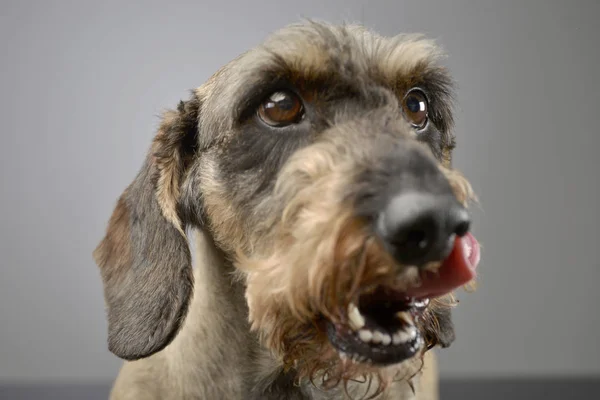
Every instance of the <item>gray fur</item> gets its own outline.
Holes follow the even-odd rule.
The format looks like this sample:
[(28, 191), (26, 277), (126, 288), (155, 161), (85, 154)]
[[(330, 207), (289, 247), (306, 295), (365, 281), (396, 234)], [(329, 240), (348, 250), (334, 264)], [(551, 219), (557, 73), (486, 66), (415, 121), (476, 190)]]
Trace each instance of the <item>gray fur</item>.
[[(175, 336), (186, 313), (193, 286), (190, 253), (186, 241), (173, 225), (166, 221), (162, 214), (154, 193), (154, 186), (152, 182), (152, 168), (148, 161), (138, 176), (122, 197), (115, 213), (126, 212), (128, 218), (116, 219), (109, 227), (109, 233), (96, 251), (96, 259), (102, 267), (108, 313), (109, 337), (108, 342), (110, 351), (122, 358), (129, 360), (142, 358), (161, 350)], [(128, 239), (131, 243), (114, 242), (128, 240), (122, 237), (117, 239), (110, 233), (116, 229), (126, 230), (130, 234)], [(111, 261), (104, 258), (108, 256), (122, 258), (118, 262), (107, 266)], [(130, 247), (126, 254), (118, 247), (125, 246)]]
[[(305, 381), (297, 383), (293, 371), (283, 373), (281, 361), (261, 345), (256, 334), (250, 331), (244, 280), (233, 265), (235, 247), (249, 250), (255, 227), (271, 213), (281, 209), (282, 204), (274, 204), (270, 196), (277, 173), (292, 153), (328, 134), (344, 130), (344, 123), (363, 130), (351, 140), (366, 143), (374, 130), (385, 136), (368, 157), (378, 159), (376, 178), (365, 169), (349, 192), (360, 195), (365, 182), (385, 184), (393, 170), (384, 171), (392, 164), (401, 169), (430, 170), (431, 181), (449, 190), (435, 167), (453, 145), (449, 77), (433, 63), (440, 56), (431, 42), (416, 36), (402, 36), (388, 40), (355, 26), (341, 27), (310, 23), (286, 28), (224, 67), (166, 118), (141, 171), (119, 201), (105, 237), (95, 253), (104, 280), (109, 326), (109, 350), (126, 361), (115, 383), (111, 398), (116, 400), (133, 399), (316, 399), (344, 398), (343, 387), (325, 393)], [(292, 144), (267, 133), (262, 140), (264, 153), (256, 154), (263, 162), (249, 163), (242, 158), (257, 149), (249, 141), (257, 140), (256, 132), (266, 133), (245, 113), (251, 109), (257, 93), (275, 78), (290, 80), (297, 71), (306, 81), (327, 82), (327, 88), (315, 84), (327, 106), (314, 111), (314, 118), (285, 132), (300, 138)], [(427, 138), (419, 144), (398, 109), (399, 95), (411, 85), (429, 87), (434, 110)], [(396, 382), (381, 399), (437, 399), (433, 354), (428, 353), (424, 376), (415, 378), (416, 397), (407, 381)], [(183, 232), (187, 227), (196, 233), (194, 269), (191, 264), (190, 248)], [(208, 190), (221, 194), (222, 211), (210, 210)], [(364, 394), (365, 385), (350, 383), (347, 391), (356, 397)], [(416, 162), (395, 160), (410, 154)], [(453, 340), (451, 324), (445, 342)], [(418, 379), (428, 382), (422, 388)], [(380, 153), (393, 158), (380, 158)]]

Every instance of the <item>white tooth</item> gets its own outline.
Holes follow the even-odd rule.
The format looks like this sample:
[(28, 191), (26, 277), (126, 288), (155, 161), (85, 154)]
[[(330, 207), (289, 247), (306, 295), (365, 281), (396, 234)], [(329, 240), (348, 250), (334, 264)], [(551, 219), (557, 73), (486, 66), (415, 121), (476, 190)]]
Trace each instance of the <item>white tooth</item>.
[(412, 340), (416, 338), (417, 334), (417, 332), (416, 327), (412, 326), (408, 326), (410, 327), (407, 327), (402, 330), (396, 332), (393, 336), (393, 343), (396, 344), (405, 343)]
[(385, 345), (389, 345), (391, 342), (391, 338), (389, 334), (383, 334), (382, 337), (382, 344)]
[(405, 331), (401, 331), (398, 335), (398, 339), (399, 343), (404, 343), (408, 342), (411, 338), (410, 334), (409, 333)]
[(359, 337), (362, 341), (367, 343), (371, 341), (373, 336), (373, 334), (371, 331), (367, 330), (360, 330), (358, 333)]
[(373, 333), (372, 342), (377, 344), (382, 342), (383, 338), (383, 334), (382, 333), (378, 331), (374, 331)]
[(411, 326), (413, 325), (413, 321), (412, 317), (409, 312), (398, 312), (396, 315), (396, 317), (404, 322), (409, 326)]
[(349, 323), (351, 328), (356, 331), (362, 328), (365, 324), (365, 319), (360, 313), (359, 309), (352, 303), (350, 303), (348, 307), (348, 311)]
[(426, 298), (422, 300), (418, 300), (413, 303), (415, 307), (422, 308), (429, 304), (429, 299)]
[(414, 339), (417, 335), (417, 332), (416, 327), (412, 326), (407, 329), (410, 339)]

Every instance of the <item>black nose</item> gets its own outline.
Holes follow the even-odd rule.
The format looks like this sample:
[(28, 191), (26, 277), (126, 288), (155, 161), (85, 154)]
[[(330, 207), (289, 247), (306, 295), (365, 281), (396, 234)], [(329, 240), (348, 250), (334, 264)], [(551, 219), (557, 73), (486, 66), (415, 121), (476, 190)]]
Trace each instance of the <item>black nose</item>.
[(429, 262), (444, 260), (450, 253), (453, 247), (456, 236), (464, 236), (470, 229), (470, 219), (466, 209), (451, 195), (436, 195), (424, 193), (405, 193), (393, 198), (378, 218), (376, 229), (395, 258), (404, 265), (411, 265), (422, 266)]

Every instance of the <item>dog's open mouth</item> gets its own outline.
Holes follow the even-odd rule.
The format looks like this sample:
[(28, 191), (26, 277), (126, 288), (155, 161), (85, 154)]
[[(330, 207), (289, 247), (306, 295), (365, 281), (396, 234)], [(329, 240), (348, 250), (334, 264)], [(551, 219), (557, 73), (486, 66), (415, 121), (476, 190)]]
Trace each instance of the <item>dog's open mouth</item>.
[(420, 286), (405, 292), (394, 291), (388, 288), (380, 287), (361, 295), (357, 303), (350, 303), (347, 310), (346, 323), (327, 322), (327, 334), (330, 342), (338, 351), (342, 357), (346, 357), (356, 362), (361, 362), (384, 366), (399, 363), (417, 354), (423, 346), (424, 340), (418, 327), (418, 320), (429, 303), (430, 299), (444, 295), (469, 282), (475, 277), (475, 270), (480, 258), (478, 242), (470, 233), (461, 238), (457, 238), (452, 251), (435, 275), (424, 273)]
[(429, 303), (428, 299), (418, 300), (407, 297), (405, 293), (392, 292), (379, 286), (374, 292), (360, 296), (359, 305), (351, 303), (348, 308), (348, 324), (327, 323), (327, 331), (330, 342), (343, 356), (358, 362), (365, 362), (381, 365), (394, 364), (411, 357), (422, 347), (422, 338), (415, 322)]

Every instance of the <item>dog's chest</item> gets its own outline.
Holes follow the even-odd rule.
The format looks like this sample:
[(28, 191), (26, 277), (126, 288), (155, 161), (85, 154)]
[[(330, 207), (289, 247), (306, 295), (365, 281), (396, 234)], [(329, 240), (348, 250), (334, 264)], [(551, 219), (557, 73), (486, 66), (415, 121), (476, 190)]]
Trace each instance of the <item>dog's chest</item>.
[[(264, 383), (255, 387), (260, 389), (251, 394), (250, 400), (332, 400), (354, 398), (370, 398), (369, 396), (373, 395), (372, 391), (366, 392), (370, 389), (374, 389), (374, 385), (370, 385), (363, 383), (349, 382), (346, 388), (342, 386), (332, 390), (324, 391), (307, 382), (301, 385), (294, 384), (293, 378), (281, 375), (274, 379), (271, 379), (270, 384)], [(397, 382), (388, 387), (385, 392), (373, 399), (376, 400), (415, 400), (419, 399), (406, 382)]]

